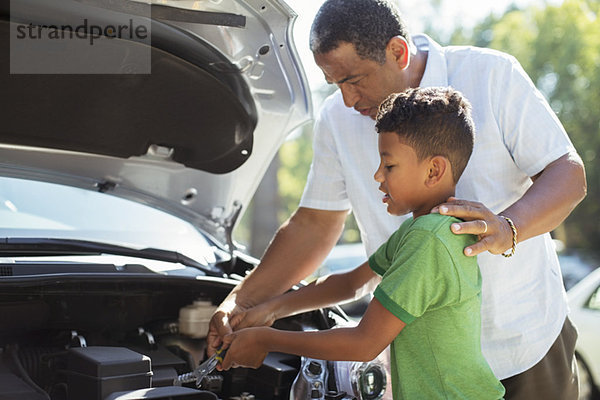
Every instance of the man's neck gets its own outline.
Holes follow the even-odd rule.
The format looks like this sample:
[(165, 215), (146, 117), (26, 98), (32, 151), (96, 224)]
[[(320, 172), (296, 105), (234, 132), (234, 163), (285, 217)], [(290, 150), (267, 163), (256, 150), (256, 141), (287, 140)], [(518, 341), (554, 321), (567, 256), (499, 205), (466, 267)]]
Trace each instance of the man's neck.
[(419, 87), (424, 74), (427, 61), (428, 53), (426, 50), (420, 49), (417, 46), (416, 53), (412, 55), (411, 60), (409, 67), (409, 81), (410, 87)]

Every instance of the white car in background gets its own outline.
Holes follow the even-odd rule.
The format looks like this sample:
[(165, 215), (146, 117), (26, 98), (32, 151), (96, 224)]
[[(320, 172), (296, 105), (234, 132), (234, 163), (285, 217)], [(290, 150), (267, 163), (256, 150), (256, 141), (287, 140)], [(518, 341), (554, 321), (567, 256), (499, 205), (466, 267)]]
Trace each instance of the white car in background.
[(577, 328), (579, 334), (576, 346), (576, 353), (578, 365), (580, 382), (580, 400), (600, 399), (600, 268), (597, 268), (568, 291), (570, 311), (570, 318)]

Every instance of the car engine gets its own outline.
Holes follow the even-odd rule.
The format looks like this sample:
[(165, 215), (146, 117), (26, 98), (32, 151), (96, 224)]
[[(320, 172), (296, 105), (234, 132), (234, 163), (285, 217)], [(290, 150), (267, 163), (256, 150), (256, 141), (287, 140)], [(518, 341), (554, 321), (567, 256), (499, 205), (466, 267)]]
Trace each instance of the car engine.
[[(3, 280), (0, 296), (0, 398), (6, 400), (95, 400), (166, 399), (237, 400), (322, 398), (335, 399), (351, 398), (378, 399), (385, 389), (385, 375), (375, 363), (369, 372), (361, 365), (340, 364), (271, 352), (259, 369), (237, 368), (221, 372), (215, 371), (204, 378), (198, 390), (194, 381), (177, 387), (173, 384), (178, 376), (189, 373), (206, 358), (206, 335), (209, 319), (215, 306), (223, 300), (236, 282), (229, 279), (168, 276), (133, 272), (136, 266), (127, 266), (129, 274), (94, 274), (92, 266), (89, 274), (46, 274), (42, 277), (21, 278), (11, 283)], [(344, 314), (338, 309), (316, 311), (280, 320), (273, 326), (278, 329), (295, 330), (327, 329), (344, 320)], [(340, 372), (347, 385), (339, 384)], [(2, 274), (8, 274), (7, 267), (3, 267)]]

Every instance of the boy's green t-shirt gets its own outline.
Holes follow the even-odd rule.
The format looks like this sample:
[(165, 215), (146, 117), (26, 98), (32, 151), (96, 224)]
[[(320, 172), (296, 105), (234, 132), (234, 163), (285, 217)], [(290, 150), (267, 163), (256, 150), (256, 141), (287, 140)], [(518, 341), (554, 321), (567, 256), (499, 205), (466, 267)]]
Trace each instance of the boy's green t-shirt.
[(454, 235), (450, 229), (451, 223), (461, 222), (455, 218), (438, 214), (428, 214), (405, 222), (369, 259), (369, 266), (383, 278), (373, 295), (386, 309), (407, 324), (391, 345), (393, 399), (501, 399), (505, 389), (494, 375), (481, 352), (480, 335), (481, 277), (476, 258), (463, 256), (463, 248), (475, 242), (475, 235)]

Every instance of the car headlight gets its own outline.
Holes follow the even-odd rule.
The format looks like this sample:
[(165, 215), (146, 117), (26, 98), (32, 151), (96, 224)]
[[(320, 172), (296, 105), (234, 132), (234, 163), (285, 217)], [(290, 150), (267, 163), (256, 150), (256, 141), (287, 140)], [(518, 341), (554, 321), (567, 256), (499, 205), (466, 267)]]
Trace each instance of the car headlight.
[(339, 389), (348, 393), (352, 393), (355, 397), (361, 400), (378, 400), (382, 398), (385, 393), (387, 381), (385, 368), (381, 362), (376, 360), (369, 362), (335, 362), (336, 379)]
[[(355, 362), (341, 361), (331, 362), (303, 357), (300, 371), (294, 382), (290, 396), (290, 400), (300, 400), (319, 399), (338, 400), (352, 398), (363, 400), (379, 400), (384, 396), (387, 384), (386, 370), (383, 364), (377, 360), (366, 362)], [(330, 379), (335, 377), (335, 383)], [(335, 390), (331, 387), (335, 384)]]

